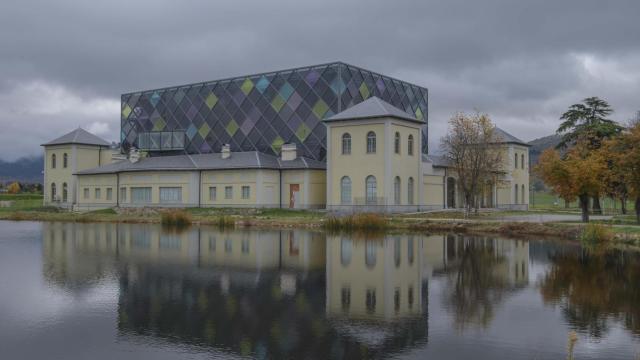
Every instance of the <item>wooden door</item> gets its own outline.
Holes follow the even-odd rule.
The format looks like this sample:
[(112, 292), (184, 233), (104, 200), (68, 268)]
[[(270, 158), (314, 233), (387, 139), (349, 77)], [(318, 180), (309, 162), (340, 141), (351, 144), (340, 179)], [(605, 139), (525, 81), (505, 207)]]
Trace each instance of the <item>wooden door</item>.
[(295, 208), (295, 204), (299, 191), (299, 184), (290, 184), (290, 197), (289, 208)]

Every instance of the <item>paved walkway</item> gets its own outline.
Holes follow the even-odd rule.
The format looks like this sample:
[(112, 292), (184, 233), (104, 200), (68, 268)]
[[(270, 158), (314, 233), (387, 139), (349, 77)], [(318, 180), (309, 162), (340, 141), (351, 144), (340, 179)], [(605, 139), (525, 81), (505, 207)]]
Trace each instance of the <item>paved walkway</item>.
[[(581, 221), (581, 215), (563, 214), (524, 214), (522, 215), (509, 215), (493, 217), (489, 220), (511, 221), (514, 222), (566, 222)], [(590, 220), (611, 220), (613, 216), (594, 215), (590, 215)]]

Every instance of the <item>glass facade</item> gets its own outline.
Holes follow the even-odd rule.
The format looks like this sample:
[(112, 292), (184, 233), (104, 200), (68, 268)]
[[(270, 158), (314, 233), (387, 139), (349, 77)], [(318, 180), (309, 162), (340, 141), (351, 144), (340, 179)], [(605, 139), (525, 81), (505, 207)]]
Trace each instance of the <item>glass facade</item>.
[[(121, 98), (121, 143), (126, 152), (131, 146), (153, 151), (172, 150), (193, 154), (219, 152), (222, 144), (229, 143), (232, 151), (257, 151), (278, 155), (283, 143), (295, 143), (300, 155), (323, 161), (326, 156), (326, 129), (321, 120), (340, 112), (372, 96), (376, 96), (413, 115), (417, 118), (427, 121), (428, 107), (428, 90), (424, 88), (350, 65), (338, 62), (327, 64), (232, 78), (203, 83), (125, 94)], [(422, 152), (427, 154), (427, 124), (423, 128)]]

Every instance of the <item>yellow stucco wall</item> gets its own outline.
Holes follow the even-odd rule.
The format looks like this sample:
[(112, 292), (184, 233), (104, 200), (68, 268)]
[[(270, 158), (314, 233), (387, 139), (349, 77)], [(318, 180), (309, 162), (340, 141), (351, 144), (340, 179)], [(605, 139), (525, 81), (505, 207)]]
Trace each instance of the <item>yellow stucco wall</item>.
[[(120, 206), (175, 206), (179, 207), (198, 206), (198, 172), (194, 171), (150, 171), (148, 172), (135, 172), (121, 173), (119, 177), (119, 197), (124, 189), (126, 192), (126, 199), (120, 198)], [(178, 203), (160, 203), (160, 187), (180, 187), (182, 190), (182, 201)], [(151, 201), (148, 203), (136, 203), (132, 202), (132, 187), (151, 187)]]
[[(117, 178), (115, 174), (105, 174), (103, 175), (88, 175), (78, 176), (78, 184), (77, 203), (80, 209), (103, 208), (116, 206), (117, 202)], [(96, 189), (99, 189), (99, 193), (100, 197), (96, 199)], [(109, 200), (108, 197), (109, 189), (111, 189), (111, 197)], [(88, 198), (84, 196), (88, 194)]]
[[(257, 189), (257, 183), (258, 175), (261, 170), (240, 169), (238, 170), (228, 170), (202, 171), (202, 206), (227, 206), (234, 207), (264, 205), (264, 202), (256, 203)], [(242, 186), (249, 186), (249, 198), (246, 199), (242, 198)], [(216, 187), (216, 199), (210, 199), (210, 188)], [(232, 188), (231, 198), (226, 198), (224, 190), (228, 187)]]
[[(44, 186), (43, 190), (44, 198), (44, 204), (51, 204), (53, 200), (51, 192), (52, 187), (51, 184), (54, 183), (56, 187), (56, 195), (60, 202), (63, 202), (63, 184), (67, 184), (67, 203), (73, 202), (73, 161), (72, 157), (73, 153), (72, 145), (60, 145), (58, 146), (49, 146), (45, 147), (44, 172)], [(56, 167), (52, 168), (52, 158), (55, 153)], [(67, 154), (67, 167), (63, 167), (64, 155)]]
[(430, 207), (442, 207), (444, 203), (444, 186), (443, 181), (444, 177), (437, 175), (424, 175), (423, 180), (423, 187), (424, 200), (423, 205)]
[[(390, 128), (391, 147), (387, 150), (391, 152), (391, 173), (389, 179), (391, 186), (388, 187), (385, 195), (388, 199), (388, 203), (394, 205), (412, 205), (417, 206), (419, 202), (420, 186), (421, 157), (420, 136), (420, 126), (409, 122), (393, 121)], [(400, 204), (395, 204), (394, 182), (397, 175), (400, 179)], [(407, 147), (409, 134), (413, 136), (413, 155), (409, 155)], [(400, 151), (398, 155), (395, 151), (395, 134), (400, 133)], [(408, 186), (410, 177), (413, 179), (413, 195), (411, 203), (408, 198), (409, 192)]]

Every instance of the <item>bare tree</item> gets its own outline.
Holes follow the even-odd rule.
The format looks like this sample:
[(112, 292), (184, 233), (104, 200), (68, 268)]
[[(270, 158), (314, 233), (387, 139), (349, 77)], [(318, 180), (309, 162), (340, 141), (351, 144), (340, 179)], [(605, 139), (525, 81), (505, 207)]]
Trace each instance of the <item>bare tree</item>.
[(474, 207), (477, 213), (479, 203), (478, 196), (488, 182), (494, 180), (497, 172), (503, 171), (502, 164), (503, 150), (499, 144), (501, 140), (488, 115), (477, 113), (470, 115), (460, 112), (454, 115), (449, 121), (449, 133), (441, 139), (441, 146), (449, 162), (458, 176), (458, 187), (464, 198), (465, 216), (469, 216)]

